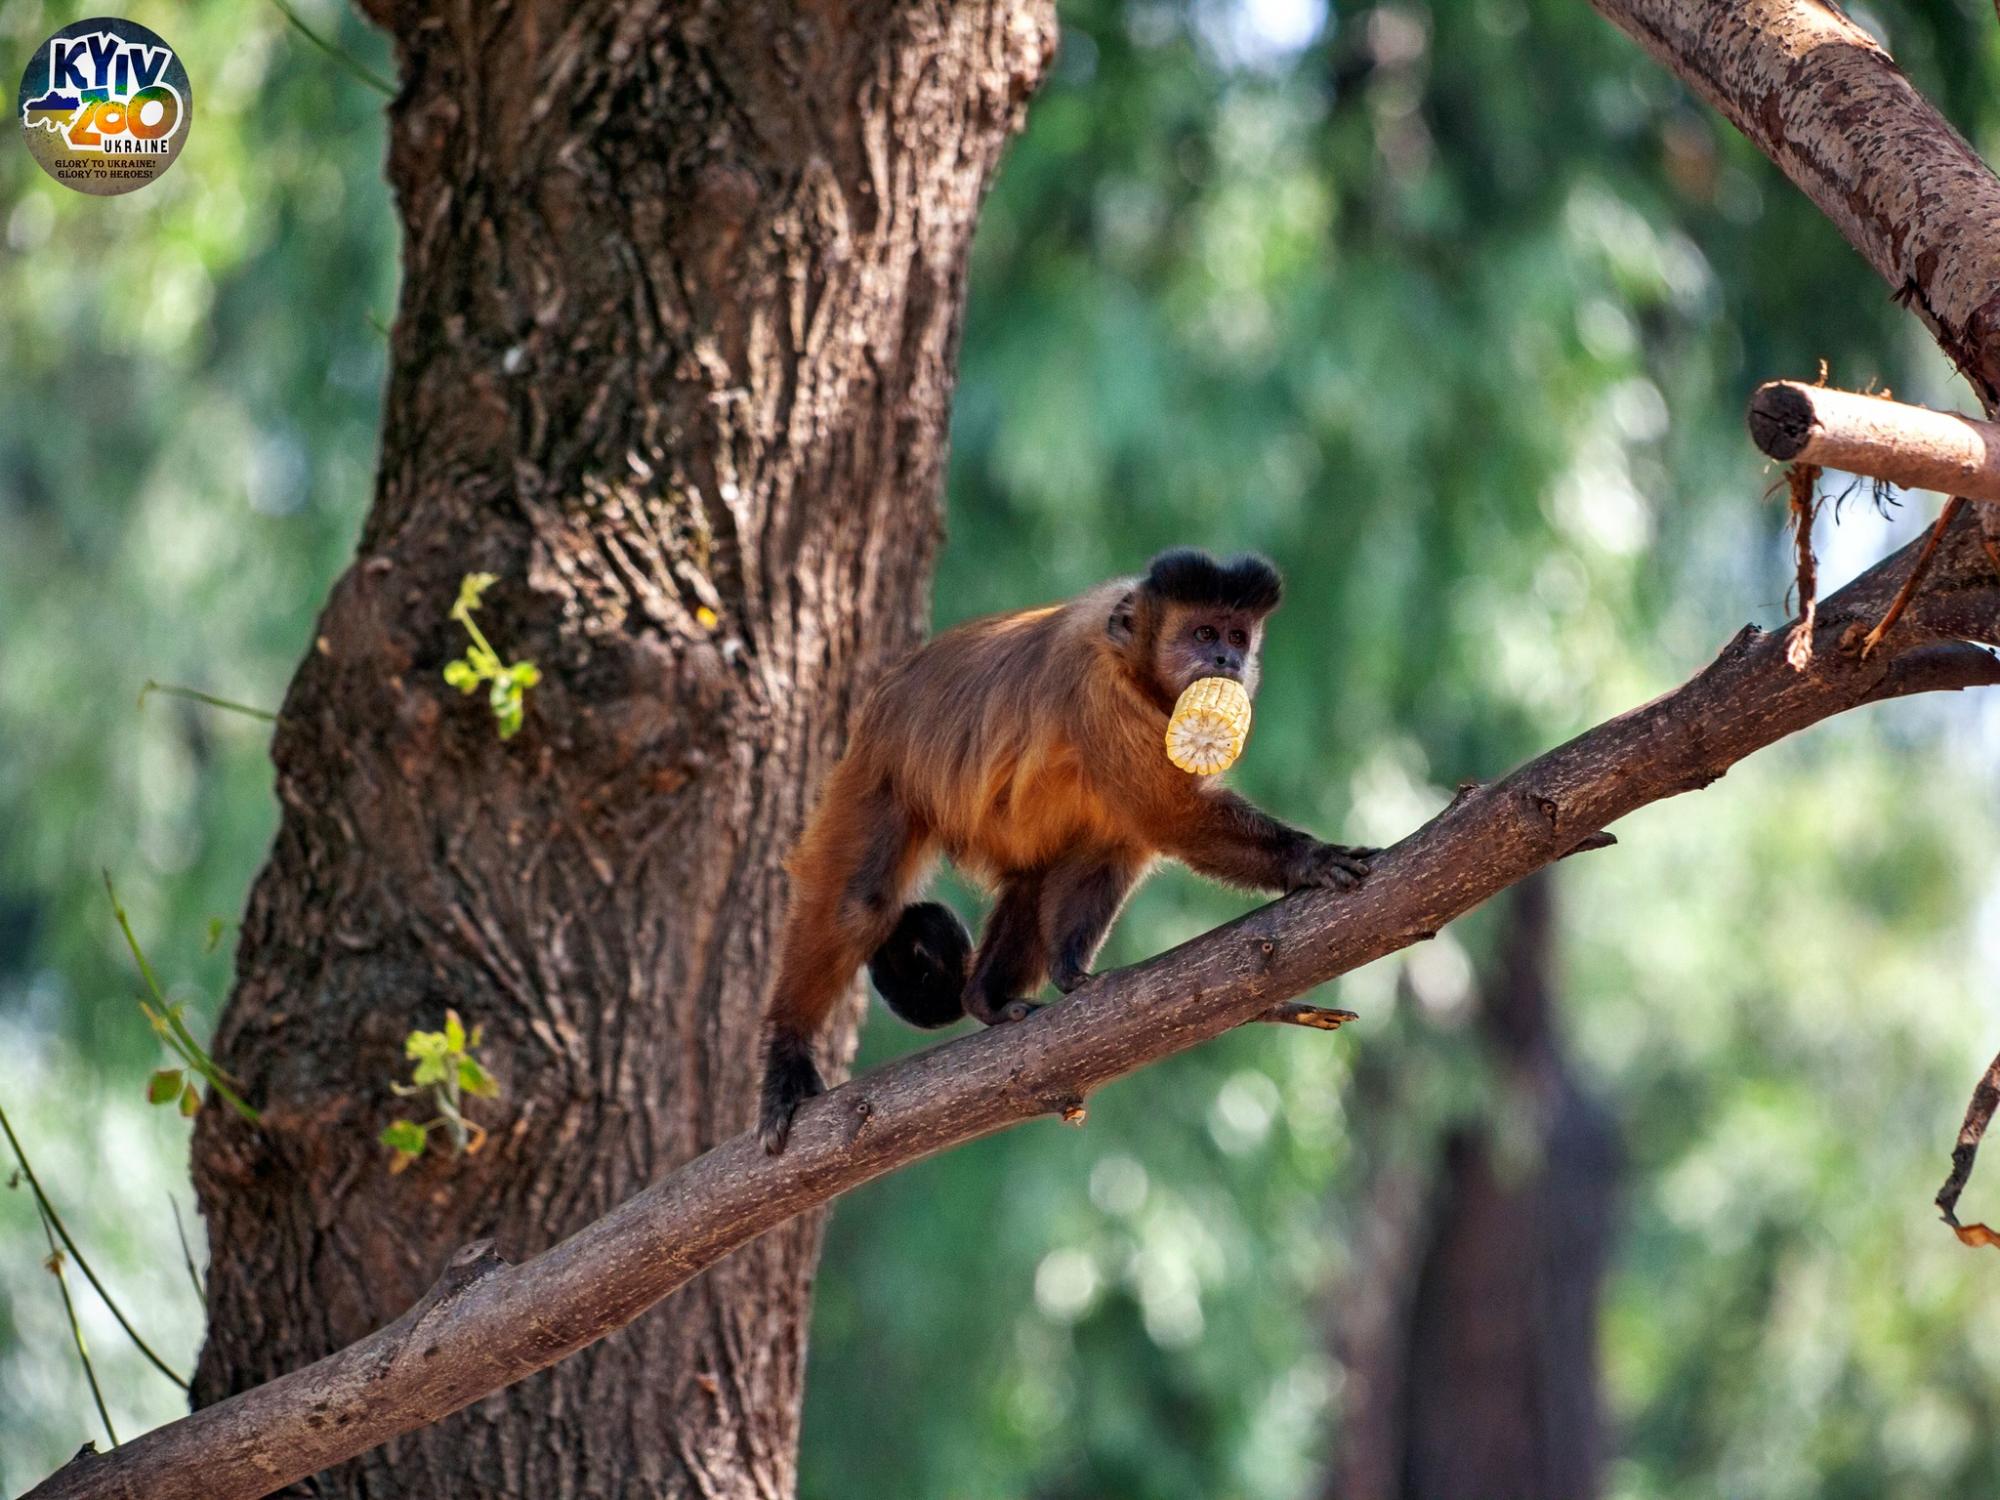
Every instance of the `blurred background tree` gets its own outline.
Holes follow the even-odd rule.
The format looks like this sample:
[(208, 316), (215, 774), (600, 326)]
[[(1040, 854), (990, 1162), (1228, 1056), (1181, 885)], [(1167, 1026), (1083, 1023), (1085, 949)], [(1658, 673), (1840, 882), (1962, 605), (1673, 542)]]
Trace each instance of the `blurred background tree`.
[[(1393, 840), (1451, 793), (1682, 678), (1744, 620), (1782, 620), (1789, 577), (1780, 518), (1739, 416), (1756, 379), (1815, 372), (1939, 405), (1964, 399), (1927, 336), (1764, 159), (1582, 5), (1461, 0), (1329, 8), (1315, 0), (1084, 0), (1063, 7), (1064, 49), (985, 213), (967, 322), (937, 623), (1066, 593), (1176, 542), (1269, 551), (1290, 574), (1242, 783), (1262, 802), (1332, 838)], [(366, 508), (396, 267), (378, 97), (257, 4), (204, 0), (130, 10), (185, 54), (198, 96), (191, 146), (158, 185), (113, 201), (68, 194), (13, 151), (0, 165), (0, 1026), (3, 1102), (86, 1248), (155, 1343), (186, 1369), (200, 1325), (166, 1200), (186, 1198), (184, 1125), (140, 1099), (156, 1051), (97, 874), (112, 868), (157, 965), (208, 1019), (227, 982), (227, 945), (205, 952), (209, 918), (233, 919), (275, 822), (260, 725), (136, 692), (151, 677), (273, 707)], [(1992, 859), (2000, 711), (1976, 701), (1904, 704), (1837, 722), (1762, 756), (1701, 797), (1629, 819), (1619, 848), (1558, 871), (1542, 962), (1561, 1007), (1544, 1036), (1624, 1144), (1596, 1348), (1604, 1494), (1984, 1495), (2000, 1457), (2000, 1307), (1991, 1268), (1929, 1221), (1965, 1089), (2000, 1034), (2000, 890)], [(1520, 921), (1506, 903), (1336, 987), (1364, 1021), (1334, 1038), (1255, 1027), (1108, 1089), (1082, 1132), (1029, 1127), (891, 1177), (840, 1205), (818, 1285), (802, 1493), (1149, 1498), (1430, 1492), (1397, 1435), (1371, 1427), (1353, 1317), (1377, 1297), (1383, 1338), (1415, 1369), (1488, 1307), (1417, 1317), (1420, 1249), (1449, 1226), (1469, 1147), (1501, 1189), (1536, 1180), (1552, 1151), (1483, 1026)], [(25, 1193), (0, 1195), (0, 1489), (18, 1489), (71, 1453), (94, 1424)], [(2000, 154), (2000, 33), (1985, 5), (1931, 0), (1858, 13), (1989, 160)], [(1130, 961), (1201, 931), (1242, 904), (1178, 873), (1155, 880), (1119, 926), (1104, 962)], [(180, 1409), (85, 1293), (80, 1303), (121, 1434)], [(1835, 581), (1902, 538), (1920, 517), (1851, 502), (1820, 538)], [(21, 61), (70, 11), (22, 2), (0, 15), (5, 56)], [(331, 0), (300, 12), (380, 71), (384, 44)], [(862, 1065), (923, 1041), (874, 1019)]]

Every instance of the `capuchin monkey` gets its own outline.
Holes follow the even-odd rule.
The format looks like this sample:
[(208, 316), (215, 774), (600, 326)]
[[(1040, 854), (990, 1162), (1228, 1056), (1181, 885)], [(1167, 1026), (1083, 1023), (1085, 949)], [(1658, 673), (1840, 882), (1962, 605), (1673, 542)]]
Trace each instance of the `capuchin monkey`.
[[(1326, 843), (1274, 819), (1209, 777), (1178, 770), (1163, 749), (1168, 719), (1182, 690), (1203, 677), (1233, 677), (1254, 697), (1264, 621), (1281, 600), (1282, 578), (1268, 560), (1249, 554), (1224, 562), (1185, 548), (1158, 555), (1142, 578), (1110, 581), (1064, 604), (981, 619), (947, 631), (890, 672), (872, 693), (789, 864), (793, 889), (777, 984), (766, 1016), (760, 1135), (768, 1153), (782, 1152), (798, 1105), (824, 1090), (811, 1043), (863, 962), (890, 1010), (915, 1027), (936, 1028), (968, 1015), (989, 1026), (1026, 1017), (1045, 978), (1066, 994), (1080, 986), (1120, 907), (1161, 854), (1218, 881), (1265, 892), (1357, 885), (1373, 852)], [(999, 893), (976, 954), (963, 924), (941, 903), (909, 903), (940, 854)]]

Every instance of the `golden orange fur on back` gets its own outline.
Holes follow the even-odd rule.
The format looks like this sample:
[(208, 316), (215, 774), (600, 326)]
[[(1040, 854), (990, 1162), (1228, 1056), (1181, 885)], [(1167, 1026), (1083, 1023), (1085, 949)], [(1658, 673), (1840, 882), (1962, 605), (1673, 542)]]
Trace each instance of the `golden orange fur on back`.
[[(1118, 579), (1063, 605), (979, 619), (949, 630), (887, 675), (864, 707), (854, 741), (868, 764), (854, 767), (869, 782), (880, 776), (927, 826), (931, 842), (965, 871), (984, 880), (1045, 864), (1069, 849), (1128, 844), (1135, 821), (1193, 783), (1160, 752), (1168, 714), (1128, 672), (1105, 634), (1107, 619), (1132, 581)], [(1160, 773), (1133, 784), (1129, 768), (1155, 763)], [(1097, 657), (1104, 670), (1078, 672), (1079, 656)]]

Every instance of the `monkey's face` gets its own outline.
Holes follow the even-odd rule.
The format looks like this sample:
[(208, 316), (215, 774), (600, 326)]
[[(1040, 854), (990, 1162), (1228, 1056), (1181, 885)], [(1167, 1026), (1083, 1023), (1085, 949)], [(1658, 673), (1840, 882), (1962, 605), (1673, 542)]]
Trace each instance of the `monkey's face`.
[(1262, 614), (1243, 609), (1217, 606), (1170, 606), (1164, 611), (1154, 642), (1153, 671), (1166, 697), (1175, 698), (1194, 682), (1207, 677), (1224, 677), (1239, 681), (1253, 698), (1257, 689), (1263, 622)]

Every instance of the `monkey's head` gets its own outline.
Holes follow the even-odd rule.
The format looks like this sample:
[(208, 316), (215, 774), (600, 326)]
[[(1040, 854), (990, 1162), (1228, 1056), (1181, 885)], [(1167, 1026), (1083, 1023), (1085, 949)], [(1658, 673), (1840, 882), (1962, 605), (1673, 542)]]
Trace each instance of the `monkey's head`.
[(1258, 555), (1244, 554), (1222, 562), (1196, 549), (1175, 549), (1154, 558), (1146, 575), (1121, 597), (1108, 621), (1108, 637), (1123, 651), (1136, 678), (1167, 708), (1191, 683), (1209, 676), (1238, 680), (1253, 697), (1257, 687), (1263, 620), (1281, 602), (1282, 580), (1274, 565)]

